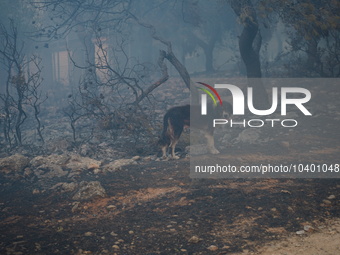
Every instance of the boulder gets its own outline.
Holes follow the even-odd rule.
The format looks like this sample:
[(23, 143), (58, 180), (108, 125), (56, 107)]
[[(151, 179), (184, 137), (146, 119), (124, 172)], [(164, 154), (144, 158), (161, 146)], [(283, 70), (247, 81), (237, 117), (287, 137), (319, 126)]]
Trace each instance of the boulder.
[(253, 128), (249, 128), (244, 130), (238, 135), (238, 136), (235, 141), (237, 143), (242, 143), (253, 144), (257, 144), (262, 142), (260, 139), (261, 130), (259, 129)]
[(136, 156), (130, 159), (122, 159), (116, 160), (112, 162), (111, 162), (104, 166), (104, 171), (113, 172), (114, 172), (121, 169), (124, 166), (133, 164), (137, 164), (136, 161), (137, 160), (141, 157), (138, 156)]
[(99, 161), (92, 159), (88, 157), (81, 157), (81, 156), (76, 154), (72, 154), (66, 165), (66, 168), (70, 169), (72, 171), (94, 170), (99, 168), (101, 164), (101, 161)]
[(38, 156), (34, 158), (30, 161), (31, 166), (33, 169), (35, 175), (39, 178), (46, 178), (61, 177), (69, 173), (67, 172), (69, 171), (64, 171), (63, 168), (68, 160), (71, 158), (65, 154), (60, 155), (54, 154), (53, 154), (46, 157), (42, 156)]
[(99, 181), (93, 181), (89, 182), (83, 181), (79, 184), (77, 192), (75, 194), (72, 199), (75, 200), (80, 201), (89, 200), (96, 197), (104, 197), (106, 196), (106, 192), (104, 188), (102, 186)]
[(48, 156), (38, 156), (32, 159), (30, 163), (36, 176), (39, 178), (48, 178), (59, 177), (67, 175), (69, 172), (78, 173), (85, 170), (94, 170), (99, 168), (102, 162), (86, 157), (82, 157), (77, 154), (73, 154), (69, 155), (63, 154), (61, 155), (53, 154)]
[(29, 158), (24, 156), (20, 154), (14, 154), (14, 155), (4, 158), (0, 159), (0, 172), (7, 173), (5, 174), (12, 172), (18, 172), (24, 170), (24, 169), (29, 163)]

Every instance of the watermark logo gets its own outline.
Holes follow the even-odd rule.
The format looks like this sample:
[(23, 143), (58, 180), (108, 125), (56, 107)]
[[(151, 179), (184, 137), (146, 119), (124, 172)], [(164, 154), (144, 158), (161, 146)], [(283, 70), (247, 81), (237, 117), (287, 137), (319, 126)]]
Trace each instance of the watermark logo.
[[(301, 87), (281, 87), (279, 92), (279, 88), (275, 87), (272, 88), (272, 103), (269, 109), (259, 110), (254, 107), (253, 98), (253, 87), (247, 87), (247, 105), (250, 112), (255, 115), (260, 116), (266, 116), (274, 113), (279, 105), (279, 94), (280, 96), (280, 102), (281, 116), (287, 115), (287, 105), (293, 105), (299, 109), (305, 116), (311, 116), (311, 114), (304, 105), (306, 103), (311, 99), (311, 94), (309, 90)], [(243, 91), (235, 85), (229, 84), (217, 84), (213, 87), (207, 84), (198, 81), (198, 83), (208, 88), (215, 94), (219, 101), (221, 106), (223, 105), (221, 98), (216, 89), (228, 89), (231, 93), (233, 100), (233, 115), (245, 115), (245, 97)], [(283, 120), (277, 119), (267, 119), (264, 121), (260, 119), (251, 119), (251, 120), (235, 123), (233, 124), (242, 124), (245, 128), (248, 124), (249, 127), (261, 127), (264, 125), (265, 121), (271, 123), (273, 128), (275, 122), (279, 121), (283, 127), (295, 127), (299, 123), (294, 119), (287, 119)], [(207, 115), (207, 95), (209, 95), (213, 101), (214, 105), (217, 106), (217, 100), (210, 91), (204, 88), (198, 88), (207, 94), (201, 94), (201, 115)], [(233, 120), (222, 119), (213, 119), (213, 126), (222, 125), (229, 123), (232, 127), (233, 123)], [(288, 97), (292, 94), (299, 94), (299, 97)], [(285, 124), (289, 122), (294, 123), (290, 125)]]

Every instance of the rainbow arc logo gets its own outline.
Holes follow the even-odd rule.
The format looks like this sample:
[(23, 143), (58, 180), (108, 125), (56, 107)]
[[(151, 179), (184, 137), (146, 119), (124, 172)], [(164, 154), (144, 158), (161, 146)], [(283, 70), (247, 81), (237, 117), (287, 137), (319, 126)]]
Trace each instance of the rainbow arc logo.
[[(215, 106), (217, 105), (217, 101), (213, 94), (208, 90), (209, 89), (213, 92), (216, 96), (219, 101), (219, 102), (222, 107), (223, 103), (222, 100), (220, 96), (216, 90), (211, 86), (205, 83), (201, 82), (197, 82), (197, 83), (202, 85), (206, 87), (207, 87), (208, 89), (202, 88), (199, 87), (197, 88), (203, 91), (208, 95), (210, 96), (213, 101), (213, 102)], [(202, 96), (204, 96), (203, 94)], [(203, 100), (203, 97), (202, 98)]]
[(222, 100), (220, 96), (216, 90), (211, 86), (205, 83), (201, 82), (197, 82), (197, 83), (202, 85), (206, 87), (206, 88), (197, 87), (199, 89), (206, 93), (207, 94), (201, 94), (201, 114), (203, 115), (207, 115), (207, 95), (209, 95), (212, 100), (214, 104), (214, 106), (217, 106), (217, 101), (215, 97), (216, 96), (218, 100), (220, 105), (222, 106), (223, 104)]

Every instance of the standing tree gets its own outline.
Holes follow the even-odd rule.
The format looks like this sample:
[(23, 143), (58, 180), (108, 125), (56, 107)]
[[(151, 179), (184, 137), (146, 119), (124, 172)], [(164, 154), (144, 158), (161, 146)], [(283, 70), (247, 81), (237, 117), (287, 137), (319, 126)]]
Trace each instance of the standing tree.
[(41, 82), (40, 73), (41, 75), (41, 69), (39, 59), (36, 57), (25, 54), (24, 47), (24, 43), (19, 39), (18, 30), (12, 19), (8, 28), (1, 24), (0, 25), (0, 66), (6, 70), (6, 75), (4, 89), (0, 94), (1, 106), (4, 113), (3, 120), (3, 131), (6, 143), (8, 144), (10, 148), (23, 145), (23, 140), (22, 129), (26, 120), (29, 116), (27, 106), (32, 106), (37, 124), (37, 132), (42, 141), (41, 126), (40, 121), (38, 116), (40, 112), (40, 106), (42, 102), (39, 90)]
[[(101, 47), (100, 41), (97, 47), (98, 51), (94, 53), (94, 42), (98, 42), (98, 35), (108, 37), (107, 31), (117, 37), (113, 40), (107, 40), (108, 43), (119, 43), (120, 39), (126, 42), (130, 35), (128, 34), (134, 25), (131, 20), (135, 21), (140, 25), (150, 30), (152, 38), (162, 43), (166, 46), (166, 51), (161, 51), (157, 63), (162, 73), (162, 77), (166, 77), (164, 65), (161, 63), (165, 57), (178, 71), (187, 87), (191, 87), (190, 77), (185, 67), (178, 59), (175, 55), (170, 40), (163, 40), (156, 31), (156, 27), (140, 18), (142, 12), (149, 12), (149, 9), (156, 9), (163, 5), (160, 1), (155, 1), (144, 4), (137, 1), (130, 1), (126, 0), (112, 1), (101, 0), (97, 1), (88, 0), (84, 1), (62, 0), (49, 0), (41, 2), (35, 2), (34, 5), (41, 13), (48, 13), (49, 21), (35, 34), (49, 38), (59, 38), (68, 34), (72, 31), (77, 33), (79, 37), (86, 41), (85, 46), (85, 53), (88, 60), (85, 66), (75, 62), (76, 66), (91, 72), (91, 75), (95, 75), (98, 68), (103, 70), (107, 67), (113, 67), (106, 70), (111, 70), (110, 74), (114, 75), (111, 80), (121, 82), (134, 91), (139, 91), (140, 87), (135, 81), (141, 82), (141, 77), (138, 79), (119, 79), (117, 80), (113, 77), (123, 72), (125, 77), (127, 73), (134, 74), (128, 71), (128, 66), (132, 64), (125, 65), (117, 60), (114, 65), (106, 65), (101, 65), (108, 61), (111, 56), (115, 56), (115, 53), (107, 55), (108, 49)], [(157, 81), (152, 83), (147, 89), (143, 90), (136, 100), (137, 104), (156, 88), (168, 79), (161, 78)], [(99, 58), (101, 53), (101, 58), (106, 61), (97, 64), (93, 57)], [(134, 84), (126, 83), (127, 80), (133, 80)], [(110, 49), (115, 49), (116, 45), (110, 45)], [(127, 49), (121, 49), (121, 52), (126, 53)], [(96, 79), (92, 82), (97, 83)], [(107, 56), (106, 60), (103, 56)], [(130, 56), (130, 60), (134, 59)], [(124, 58), (129, 56), (125, 55)]]
[(262, 40), (261, 35), (259, 30), (259, 26), (256, 12), (251, 1), (252, 0), (230, 0), (230, 4), (235, 13), (238, 17), (240, 22), (244, 27), (242, 32), (239, 38), (239, 46), (241, 57), (245, 64), (248, 78), (261, 78), (262, 76), (260, 59), (259, 54), (261, 46)]
[(260, 2), (262, 11), (268, 14), (273, 13), (277, 14), (285, 25), (288, 33), (289, 39), (288, 41), (291, 47), (291, 55), (297, 55), (295, 63), (292, 68), (299, 66), (299, 74), (293, 69), (293, 76), (303, 76), (340, 77), (340, 52), (339, 48), (340, 42), (340, 13), (340, 2), (336, 0), (304, 0), (298, 1), (290, 0), (284, 1), (264, 0)]
[(251, 85), (254, 89), (254, 106), (257, 106), (259, 108), (265, 108), (269, 105), (268, 98), (267, 94), (263, 85), (260, 79), (262, 76), (260, 58), (259, 54), (261, 47), (262, 42), (262, 38), (260, 33), (258, 20), (256, 11), (251, 0), (229, 0), (230, 5), (233, 10), (238, 17), (240, 22), (243, 26), (243, 30), (239, 38), (239, 48), (242, 59), (245, 65), (248, 78), (258, 78), (250, 80)]
[(191, 25), (182, 33), (186, 35), (181, 38), (184, 38), (191, 43), (186, 47), (188, 52), (193, 51), (198, 46), (203, 50), (205, 58), (205, 71), (212, 74), (215, 70), (214, 65), (214, 51), (217, 44), (222, 41), (223, 35), (224, 35), (229, 24), (225, 20), (223, 9), (218, 1), (213, 1), (209, 2), (205, 1), (185, 1), (183, 4), (183, 10), (182, 12), (184, 24), (182, 25), (190, 24)]

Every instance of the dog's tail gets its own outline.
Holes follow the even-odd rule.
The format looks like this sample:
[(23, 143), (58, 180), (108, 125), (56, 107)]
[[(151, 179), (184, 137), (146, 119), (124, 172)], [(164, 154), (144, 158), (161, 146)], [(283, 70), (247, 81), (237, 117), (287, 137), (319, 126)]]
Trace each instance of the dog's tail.
[(160, 138), (158, 142), (158, 145), (163, 146), (169, 146), (171, 142), (171, 134), (174, 132), (171, 132), (172, 126), (168, 115), (167, 113), (164, 117), (163, 122), (163, 129)]

